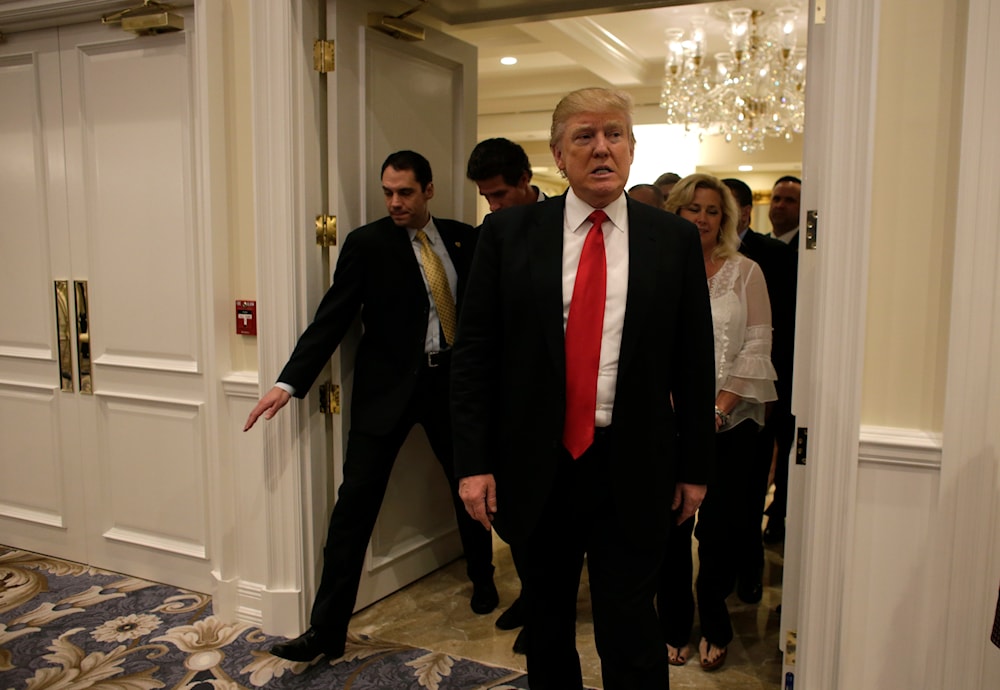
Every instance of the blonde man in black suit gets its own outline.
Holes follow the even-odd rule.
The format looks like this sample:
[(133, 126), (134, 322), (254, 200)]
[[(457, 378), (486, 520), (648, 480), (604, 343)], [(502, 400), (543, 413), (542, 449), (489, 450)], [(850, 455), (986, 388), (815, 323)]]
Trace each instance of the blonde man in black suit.
[(528, 629), (527, 667), (532, 690), (582, 688), (582, 676), (575, 641), (577, 591), (586, 554), (596, 641), (606, 690), (632, 690), (669, 687), (666, 649), (652, 604), (670, 523), (692, 516), (702, 500), (714, 459), (714, 368), (712, 324), (705, 273), (697, 231), (691, 223), (628, 198), (624, 191), (634, 152), (631, 97), (622, 92), (595, 88), (575, 91), (561, 100), (553, 114), (550, 148), (571, 189), (563, 196), (490, 214), (482, 224), (452, 364), (452, 398), (459, 491), (470, 514), (520, 550)]

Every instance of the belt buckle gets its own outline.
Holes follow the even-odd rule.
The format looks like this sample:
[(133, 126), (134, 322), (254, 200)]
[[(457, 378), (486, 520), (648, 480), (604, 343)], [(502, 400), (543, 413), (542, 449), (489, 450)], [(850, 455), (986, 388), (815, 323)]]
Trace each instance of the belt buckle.
[(440, 366), (437, 362), (437, 356), (441, 353), (437, 352), (428, 352), (427, 355), (427, 364), (428, 368), (436, 368)]

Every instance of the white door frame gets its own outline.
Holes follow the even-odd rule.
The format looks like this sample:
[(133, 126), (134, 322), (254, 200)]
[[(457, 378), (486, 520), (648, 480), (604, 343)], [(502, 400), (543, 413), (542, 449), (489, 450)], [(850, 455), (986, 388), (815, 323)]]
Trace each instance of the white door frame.
[[(305, 13), (316, 9), (314, 0), (290, 0), (286, 2), (251, 2), (250, 10), (254, 156), (255, 230), (259, 314), (258, 341), (259, 384), (265, 391), (276, 378), (312, 316), (308, 295), (316, 295), (321, 284), (319, 251), (309, 253), (311, 217), (319, 213), (317, 200), (305, 198), (303, 181), (310, 175), (317, 185), (320, 179), (316, 157), (321, 140), (313, 113), (316, 95), (308, 82), (317, 77), (303, 55)], [(317, 396), (291, 402), (286, 411), (263, 424), (265, 475), (269, 483), (265, 495), (266, 580), (261, 591), (262, 627), (271, 634), (296, 635), (305, 628), (314, 588), (313, 581), (325, 534), (314, 504), (325, 496), (327, 448), (319, 428), (309, 429)]]
[(962, 134), (957, 185), (954, 256), (942, 460), (936, 541), (928, 546), (928, 559), (933, 565), (930, 593), (936, 595), (930, 618), (943, 647), (928, 654), (927, 687), (996, 688), (1000, 673), (1000, 652), (989, 643), (1000, 577), (1000, 439), (997, 421), (1000, 417), (1000, 234), (1000, 134), (994, 120), (1000, 108), (1000, 95), (994, 86), (1000, 82), (1000, 0), (969, 0), (961, 125)]
[[(850, 604), (849, 583), (853, 540), (867, 292), (878, 38), (878, 1), (842, 0), (827, 7), (823, 39), (809, 54), (810, 69), (820, 66), (822, 81), (816, 102), (810, 104), (807, 141), (820, 143), (805, 152), (807, 172), (804, 182), (803, 215), (811, 208), (819, 211), (819, 248), (814, 253), (800, 245), (800, 266), (812, 263), (814, 294), (804, 294), (800, 284), (793, 407), (799, 426), (809, 427), (802, 533), (795, 688), (838, 688), (842, 662), (840, 638), (846, 609)], [(810, 16), (815, 21), (815, 0), (810, 3)], [(808, 170), (816, 171), (815, 179), (809, 179)]]

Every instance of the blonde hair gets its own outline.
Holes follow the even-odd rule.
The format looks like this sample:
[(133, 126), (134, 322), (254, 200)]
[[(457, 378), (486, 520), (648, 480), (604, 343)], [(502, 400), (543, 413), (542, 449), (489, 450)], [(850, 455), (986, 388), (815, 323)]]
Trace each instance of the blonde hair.
[(678, 215), (679, 209), (691, 203), (697, 189), (707, 189), (716, 191), (720, 195), (722, 216), (719, 235), (711, 257), (717, 259), (727, 259), (739, 253), (740, 240), (737, 230), (739, 214), (739, 207), (728, 186), (712, 175), (696, 173), (681, 179), (673, 188), (664, 205), (665, 209)]
[(578, 89), (568, 94), (561, 99), (553, 112), (550, 134), (550, 147), (556, 146), (561, 139), (568, 121), (572, 116), (584, 113), (620, 111), (626, 114), (630, 144), (634, 147), (635, 141), (632, 124), (633, 102), (632, 98), (627, 92), (596, 87)]

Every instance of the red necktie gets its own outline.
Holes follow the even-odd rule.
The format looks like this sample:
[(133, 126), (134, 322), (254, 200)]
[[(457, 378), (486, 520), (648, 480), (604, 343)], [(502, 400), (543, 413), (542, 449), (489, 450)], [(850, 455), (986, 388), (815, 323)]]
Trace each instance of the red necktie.
[(562, 443), (574, 459), (579, 458), (593, 443), (594, 433), (598, 375), (606, 296), (606, 260), (602, 224), (609, 216), (602, 210), (595, 210), (588, 218), (593, 224), (585, 240), (578, 267), (567, 322), (565, 337), (566, 371), (566, 412)]

